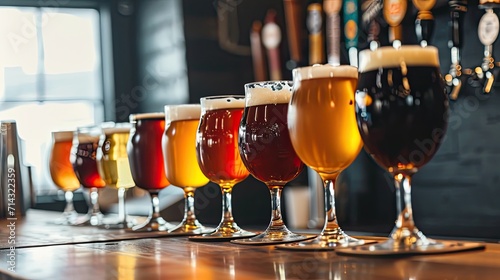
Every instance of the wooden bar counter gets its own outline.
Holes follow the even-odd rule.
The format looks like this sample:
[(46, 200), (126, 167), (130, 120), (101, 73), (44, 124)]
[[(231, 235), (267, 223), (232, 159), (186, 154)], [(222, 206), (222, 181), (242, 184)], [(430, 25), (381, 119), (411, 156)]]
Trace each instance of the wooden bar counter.
[[(500, 279), (500, 243), (486, 243), (486, 249), (455, 253), (399, 257), (362, 257), (337, 255), (334, 251), (323, 252), (278, 250), (271, 246), (250, 246), (233, 244), (228, 242), (191, 242), (184, 236), (171, 237), (153, 233), (140, 233), (84, 227), (50, 225), (50, 221), (56, 219), (58, 213), (35, 210), (30, 210), (26, 218), (15, 220), (0, 220), (0, 279), (20, 278), (25, 279), (232, 279), (426, 279)], [(15, 240), (16, 249), (10, 248), (9, 240)]]

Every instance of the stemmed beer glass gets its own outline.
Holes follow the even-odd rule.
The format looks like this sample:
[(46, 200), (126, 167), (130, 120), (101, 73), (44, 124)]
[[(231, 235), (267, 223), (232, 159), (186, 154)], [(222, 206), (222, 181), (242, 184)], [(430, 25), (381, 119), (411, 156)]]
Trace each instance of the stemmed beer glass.
[(133, 227), (132, 230), (137, 231), (166, 231), (174, 227), (174, 226), (163, 219), (160, 215), (160, 210), (158, 194), (163, 189), (170, 185), (165, 175), (165, 171), (161, 145), (162, 138), (165, 128), (165, 113), (152, 113), (134, 114), (130, 115), (130, 122), (132, 126), (129, 139), (127, 143), (127, 150), (132, 176), (136, 186), (149, 192), (151, 199), (152, 209), (148, 218), (144, 223)]
[(58, 224), (70, 225), (75, 223), (78, 215), (74, 208), (73, 201), (73, 192), (80, 188), (80, 183), (73, 169), (72, 163), (70, 162), (70, 158), (73, 136), (74, 131), (56, 131), (52, 133), (52, 145), (50, 150), (49, 167), (51, 177), (55, 185), (62, 190), (65, 194), (66, 205), (61, 218), (60, 218), (54, 222)]
[(441, 250), (446, 247), (441, 243), (426, 237), (414, 224), (411, 202), (411, 178), (419, 169), (432, 159), (441, 144), (447, 128), (448, 101), (443, 80), (440, 73), (438, 51), (435, 47), (403, 46), (397, 49), (392, 47), (383, 47), (374, 51), (366, 50), (360, 52), (360, 74), (356, 99), (356, 113), (359, 130), (367, 151), (379, 165), (389, 172), (395, 180), (398, 218), (388, 241), (378, 244), (360, 247), (356, 251), (361, 253), (366, 252), (370, 254), (392, 254), (409, 253), (417, 251)]
[(288, 127), (292, 144), (300, 159), (318, 173), (323, 180), (325, 192), (325, 206), (326, 214), (324, 227), (319, 236), (312, 240), (289, 244), (278, 245), (277, 248), (292, 249), (300, 249), (326, 250), (338, 247), (360, 245), (365, 241), (353, 238), (344, 233), (339, 226), (336, 218), (334, 194), (336, 180), (340, 173), (354, 161), (360, 151), (362, 144), (361, 138), (357, 129), (354, 104), (354, 96), (358, 75), (357, 68), (349, 66), (316, 65), (307, 67), (293, 69), (293, 92), (288, 111)]
[(205, 97), (200, 99), (201, 105), (201, 115), (196, 137), (196, 147), (198, 163), (204, 175), (210, 180), (220, 186), (222, 193), (222, 218), (220, 223), (214, 233), (190, 237), (190, 240), (209, 240), (242, 238), (253, 236), (256, 234), (241, 229), (234, 220), (232, 213), (231, 196), (234, 185), (248, 177), (249, 173), (242, 161), (238, 149), (238, 131), (245, 104), (245, 97), (242, 95), (225, 95), (221, 96)]
[(281, 210), (281, 194), (285, 184), (297, 177), (305, 166), (295, 152), (290, 139), (287, 124), (288, 105), (292, 94), (292, 81), (268, 81), (245, 84), (245, 96), (246, 104), (239, 131), (239, 148), (243, 162), (251, 174), (257, 179), (265, 183), (271, 193), (271, 220), (266, 230), (262, 233), (254, 237), (231, 241), (240, 244), (275, 244), (305, 240), (310, 237), (291, 232), (286, 226), (282, 219)]
[(185, 104), (181, 105), (169, 105), (165, 106), (165, 119), (166, 125), (162, 140), (163, 157), (165, 162), (165, 173), (167, 178), (172, 185), (182, 188), (184, 192), (185, 202), (184, 218), (179, 225), (168, 231), (172, 233), (201, 234), (210, 232), (214, 230), (206, 228), (196, 219), (194, 204), (194, 195), (196, 189), (205, 185), (209, 182), (208, 178), (203, 174), (198, 165), (195, 146), (196, 140), (196, 132), (199, 124), (201, 112), (201, 106), (198, 104)]
[(102, 128), (102, 133), (100, 137), (99, 146), (97, 152), (97, 164), (99, 173), (108, 186), (118, 189), (118, 219), (115, 221), (105, 221), (105, 228), (129, 228), (133, 226), (133, 221), (127, 221), (127, 217), (125, 203), (125, 196), (128, 189), (135, 186), (132, 176), (126, 148), (131, 127), (130, 123), (117, 123), (112, 126)]
[(96, 159), (96, 153), (98, 148), (101, 129), (99, 126), (90, 126), (88, 127), (79, 127), (74, 134), (72, 147), (71, 160), (76, 176), (83, 187), (89, 189), (89, 212), (82, 220), (78, 219), (75, 224), (84, 225), (94, 225), (92, 226), (102, 225), (103, 221), (103, 214), (101, 213), (98, 201), (99, 194), (99, 190), (107, 185), (106, 184), (99, 174), (98, 171)]

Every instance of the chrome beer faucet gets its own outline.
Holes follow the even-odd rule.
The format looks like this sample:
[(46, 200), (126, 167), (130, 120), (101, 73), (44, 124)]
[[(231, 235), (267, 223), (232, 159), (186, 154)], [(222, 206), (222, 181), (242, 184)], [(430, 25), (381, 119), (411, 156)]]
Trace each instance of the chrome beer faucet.
[(451, 40), (449, 41), (449, 45), (451, 53), (451, 66), (449, 72), (445, 77), (446, 82), (449, 95), (451, 100), (456, 100), (462, 86), (463, 73), (461, 63), (460, 65), (461, 59), (460, 53), (463, 42), (462, 38), (463, 36), (463, 27), (465, 15), (467, 11), (467, 0), (450, 0), (449, 2), (451, 21)]

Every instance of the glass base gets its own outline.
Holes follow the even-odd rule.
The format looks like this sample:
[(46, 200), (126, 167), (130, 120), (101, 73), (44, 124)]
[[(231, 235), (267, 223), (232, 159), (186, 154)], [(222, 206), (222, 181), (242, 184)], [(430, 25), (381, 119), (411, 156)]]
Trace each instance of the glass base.
[(317, 235), (302, 235), (294, 233), (285, 228), (285, 229), (280, 231), (274, 230), (269, 230), (269, 229), (262, 233), (256, 236), (249, 238), (235, 240), (231, 241), (232, 243), (248, 245), (263, 245), (278, 244), (296, 242), (313, 238)]
[(96, 213), (92, 213), (91, 215), (88, 214), (84, 216), (80, 217), (78, 217), (73, 225), (82, 226), (99, 226), (103, 225), (103, 214), (100, 212)]
[(197, 220), (193, 221), (189, 221), (183, 220), (181, 223), (168, 231), (169, 233), (173, 233), (191, 235), (209, 234), (215, 231), (215, 229), (213, 228), (209, 228), (204, 226)]
[(338, 233), (334, 234), (328, 234), (322, 233), (318, 236), (312, 240), (295, 243), (286, 244), (275, 246), (279, 249), (296, 250), (335, 250), (336, 248), (345, 247), (359, 246), (365, 244), (364, 240), (354, 238), (346, 234), (339, 229)]
[(138, 223), (135, 218), (127, 217), (125, 221), (121, 221), (117, 218), (107, 219), (105, 217), (102, 227), (106, 229), (130, 229), (139, 224)]
[(215, 229), (215, 231), (209, 234), (204, 234), (199, 236), (195, 236), (189, 237), (189, 241), (225, 241), (235, 239), (248, 238), (257, 235), (256, 233), (243, 230), (235, 224), (231, 227), (219, 227)]
[(132, 227), (132, 231), (145, 232), (149, 232), (156, 231), (160, 232), (161, 231), (167, 231), (170, 229), (174, 228), (174, 225), (171, 224), (166, 221), (161, 217), (156, 217), (158, 218), (149, 218), (143, 223)]
[(60, 217), (53, 221), (51, 221), (51, 224), (60, 225), (74, 225), (76, 222), (78, 217), (78, 213), (75, 211), (71, 211), (67, 212), (63, 212), (61, 216), (62, 217)]

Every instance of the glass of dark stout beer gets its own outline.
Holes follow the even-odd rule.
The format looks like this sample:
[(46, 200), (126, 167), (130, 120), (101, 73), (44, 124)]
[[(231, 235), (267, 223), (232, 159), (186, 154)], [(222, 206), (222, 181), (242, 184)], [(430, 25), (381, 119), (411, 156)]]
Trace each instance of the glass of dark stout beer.
[(169, 181), (166, 179), (162, 149), (162, 138), (165, 128), (165, 113), (150, 113), (134, 114), (130, 115), (130, 122), (132, 126), (127, 144), (127, 152), (130, 165), (131, 174), (136, 186), (150, 192), (152, 208), (150, 214), (144, 223), (132, 227), (132, 231), (167, 231), (175, 226), (162, 219), (160, 215), (159, 197), (158, 196), (160, 191), (170, 185)]
[(74, 224), (85, 225), (91, 225), (95, 226), (103, 224), (103, 214), (101, 213), (98, 200), (99, 196), (99, 190), (105, 187), (106, 183), (101, 177), (98, 171), (96, 155), (99, 144), (99, 140), (101, 132), (100, 126), (91, 126), (87, 127), (78, 127), (74, 134), (72, 145), (71, 160), (75, 174), (82, 186), (89, 190), (89, 210), (86, 216), (77, 220)]
[(225, 95), (206, 97), (200, 99), (201, 107), (201, 115), (196, 137), (196, 144), (197, 158), (199, 166), (204, 175), (211, 181), (219, 185), (222, 192), (222, 218), (214, 233), (190, 237), (189, 239), (195, 241), (244, 238), (253, 236), (256, 234), (241, 229), (234, 220), (232, 213), (232, 204), (231, 199), (233, 186), (242, 181), (248, 177), (249, 173), (242, 161), (238, 148), (238, 133), (240, 121), (245, 107), (245, 97), (242, 95)]
[(283, 220), (280, 207), (281, 195), (284, 185), (298, 176), (305, 166), (295, 152), (290, 139), (287, 122), (288, 105), (292, 94), (292, 81), (267, 81), (245, 84), (245, 107), (239, 130), (239, 149), (243, 162), (251, 174), (257, 179), (265, 183), (271, 193), (271, 220), (266, 230), (262, 233), (254, 237), (231, 241), (240, 244), (277, 244), (304, 240), (309, 237), (291, 232), (286, 226)]
[(432, 159), (441, 144), (447, 128), (448, 102), (444, 82), (440, 73), (438, 51), (435, 47), (403, 46), (397, 49), (392, 47), (382, 47), (374, 51), (366, 50), (360, 52), (359, 79), (356, 96), (356, 112), (358, 127), (366, 150), (381, 167), (388, 171), (395, 180), (398, 216), (395, 227), (391, 233), (388, 241), (378, 244), (366, 246), (366, 250), (373, 254), (386, 254), (417, 251), (441, 250), (444, 244), (426, 237), (414, 224), (411, 202), (411, 178), (418, 170)]

